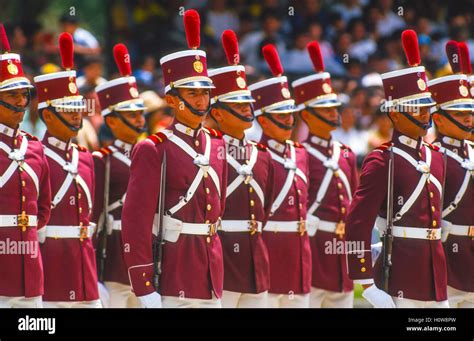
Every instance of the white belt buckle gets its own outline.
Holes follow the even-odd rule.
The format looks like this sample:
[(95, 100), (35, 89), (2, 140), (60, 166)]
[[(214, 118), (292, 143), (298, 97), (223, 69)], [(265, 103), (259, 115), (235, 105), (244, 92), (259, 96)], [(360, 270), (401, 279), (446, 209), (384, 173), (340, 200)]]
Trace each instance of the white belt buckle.
[(69, 173), (74, 177), (76, 177), (78, 173), (78, 169), (70, 163), (66, 163), (63, 167), (64, 170)]
[(292, 170), (296, 170), (296, 164), (293, 160), (289, 159), (285, 159), (284, 164), (284, 168), (287, 169)]
[(418, 161), (418, 163), (416, 167), (417, 171), (421, 172), (422, 173), (426, 174), (430, 173), (430, 167), (425, 163), (427, 162), (422, 161)]

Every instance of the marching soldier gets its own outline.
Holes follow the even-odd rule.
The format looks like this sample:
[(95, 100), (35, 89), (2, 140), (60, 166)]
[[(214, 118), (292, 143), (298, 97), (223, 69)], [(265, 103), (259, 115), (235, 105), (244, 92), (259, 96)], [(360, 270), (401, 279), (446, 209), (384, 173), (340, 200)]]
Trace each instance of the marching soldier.
[[(346, 236), (349, 277), (364, 286), (363, 296), (375, 307), (448, 307), (446, 262), (441, 241), (441, 206), (444, 171), (442, 155), (432, 146), (423, 142), (422, 138), (430, 126), (430, 109), (435, 103), (432, 98), (426, 83), (425, 67), (421, 67), (416, 32), (407, 29), (402, 35), (403, 44), (410, 67), (405, 69), (382, 74), (386, 100), (383, 105), (394, 125), (394, 133), (391, 141), (377, 148), (366, 157), (361, 172), (360, 184), (355, 192), (346, 222)], [(384, 246), (373, 268), (370, 245), (371, 233), (375, 222), (382, 235)]]
[(198, 12), (189, 9), (184, 16), (187, 39), (190, 49), (170, 54), (160, 60), (165, 82), (166, 100), (175, 111), (176, 119), (170, 129), (156, 134), (137, 144), (133, 151), (128, 190), (122, 213), (122, 234), (125, 258), (132, 289), (145, 307), (221, 307), (221, 298), (223, 287), (223, 257), (220, 239), (216, 232), (223, 214), (226, 194), (227, 165), (225, 159), (225, 142), (217, 131), (203, 128), (202, 123), (210, 107), (209, 90), (214, 87), (207, 73), (205, 52), (197, 49), (200, 44), (200, 25)]
[(130, 283), (123, 255), (121, 231), (121, 214), (130, 172), (130, 159), (132, 150), (139, 136), (142, 132), (145, 124), (143, 99), (139, 98), (135, 78), (131, 76), (131, 66), (130, 58), (127, 48), (122, 44), (117, 44), (114, 48), (114, 57), (122, 77), (102, 84), (95, 89), (102, 108), (102, 114), (115, 139), (112, 145), (93, 153), (95, 166), (95, 200), (93, 214), (93, 220), (98, 223), (98, 236), (97, 257), (99, 281), (104, 283), (109, 297), (105, 306), (112, 308), (126, 308), (138, 307), (139, 303), (131, 291)]
[(49, 219), (51, 195), (50, 196), (49, 170), (41, 143), (38, 139), (18, 129), (29, 102), (30, 95), (29, 91), (33, 87), (23, 73), (20, 56), (10, 52), (10, 46), (3, 25), (0, 24), (0, 62), (0, 240), (3, 244), (10, 243), (22, 251), (14, 254), (5, 253), (0, 256), (0, 308), (42, 308), (43, 281), (42, 260), (39, 250), (37, 230), (42, 229)]
[(256, 100), (255, 105), (255, 115), (259, 124), (264, 131), (260, 142), (268, 147), (268, 151), (271, 155), (274, 175), (274, 199), (271, 204), (269, 219), (263, 229), (263, 238), (268, 249), (270, 262), (270, 276), (269, 307), (278, 308), (303, 308), (309, 306), (309, 295), (311, 287), (311, 251), (308, 235), (305, 228), (308, 185), (308, 159), (306, 151), (299, 143), (289, 140), (295, 124), (294, 113), (298, 111), (288, 89), (287, 78), (283, 75), (283, 70), (276, 48), (272, 45), (265, 45), (262, 51), (274, 77), (251, 85), (249, 89)]
[[(474, 185), (473, 181), (474, 169), (474, 148), (465, 142), (470, 136), (472, 129), (472, 116), (474, 108), (473, 100), (469, 92), (467, 75), (470, 69), (461, 69), (460, 59), (469, 61), (468, 56), (461, 54), (457, 42), (451, 41), (446, 44), (446, 49), (454, 74), (432, 80), (427, 83), (437, 104), (433, 117), (439, 135), (434, 144), (439, 147), (444, 157), (446, 165), (446, 175), (441, 226), (448, 271), (448, 297), (450, 307), (469, 308), (474, 308), (474, 249), (472, 245), (474, 236), (474, 216), (472, 212), (474, 205)], [(470, 61), (466, 64), (470, 66)]]
[(91, 308), (101, 308), (99, 299), (95, 255), (91, 237), (95, 228), (89, 221), (92, 208), (94, 184), (93, 156), (83, 147), (71, 143), (71, 139), (76, 136), (82, 125), (82, 113), (86, 106), (76, 86), (76, 72), (72, 70), (73, 64), (73, 41), (70, 33), (62, 33), (59, 39), (62, 65), (67, 70), (38, 76), (34, 78), (37, 87), (40, 116), (47, 126), (47, 131), (43, 139), (44, 150), (50, 169), (50, 177), (52, 196), (51, 209), (51, 218), (41, 235), (41, 250), (44, 261), (45, 291), (43, 298), (45, 307), (56, 308), (78, 307)]
[[(296, 101), (302, 119), (309, 127), (310, 135), (303, 144), (309, 155), (309, 186), (307, 220), (307, 229), (310, 239), (312, 254), (312, 285), (310, 299), (310, 308), (353, 308), (353, 284), (347, 274), (346, 256), (342, 248), (337, 249), (338, 243), (343, 246), (345, 222), (352, 194), (357, 186), (358, 178), (355, 155), (348, 147), (337, 141), (331, 140), (331, 133), (339, 124), (339, 115), (337, 109), (340, 103), (332, 89), (330, 79), (330, 74), (324, 71), (324, 64), (318, 42), (311, 42), (307, 47), (315, 68), (316, 74), (299, 79), (292, 83)], [(333, 247), (329, 250), (328, 245)]]
[(270, 155), (263, 145), (245, 139), (244, 130), (250, 128), (254, 119), (252, 105), (253, 99), (247, 87), (244, 66), (238, 64), (239, 58), (237, 37), (233, 31), (227, 29), (222, 36), (222, 40), (228, 61), (230, 66), (210, 70), (209, 75), (216, 88), (212, 90), (212, 108), (207, 120), (213, 120), (223, 135), (227, 147), (228, 181), (226, 196), (226, 209), (223, 216), (219, 233), (224, 253), (224, 290), (222, 298), (223, 308), (266, 308), (270, 281), (268, 252), (262, 237), (262, 227), (266, 223), (272, 201), (273, 169)]

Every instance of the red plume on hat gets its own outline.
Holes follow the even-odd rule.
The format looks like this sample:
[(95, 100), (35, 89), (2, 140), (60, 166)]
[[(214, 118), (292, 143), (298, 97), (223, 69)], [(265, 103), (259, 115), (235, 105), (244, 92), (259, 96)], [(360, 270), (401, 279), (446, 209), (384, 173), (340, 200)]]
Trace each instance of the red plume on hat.
[(0, 52), (4, 52), (5, 53), (10, 52), (10, 46), (6, 32), (3, 24), (0, 24)]
[(186, 33), (186, 37), (189, 48), (193, 49), (197, 49), (200, 45), (200, 17), (198, 11), (191, 9), (184, 12), (184, 24)]
[(460, 73), (461, 71), (461, 60), (460, 49), (458, 43), (455, 41), (451, 40), (446, 43), (446, 44), (445, 48), (447, 57), (453, 73)]
[(74, 62), (74, 47), (73, 38), (70, 33), (64, 32), (59, 36), (59, 42), (60, 54), (62, 63), (62, 67), (67, 70), (69, 70), (73, 68)]
[(402, 42), (404, 51), (409, 65), (412, 66), (418, 66), (421, 62), (418, 42), (418, 38), (416, 32), (412, 30), (404, 30), (402, 33)]
[(272, 44), (268, 44), (264, 46), (263, 45), (262, 51), (264, 58), (266, 61), (272, 73), (275, 77), (280, 76), (283, 74), (283, 69), (276, 47)]
[(467, 44), (464, 42), (459, 42), (458, 45), (460, 54), (461, 68), (461, 72), (468, 75), (472, 74), (472, 66), (470, 60), (469, 50)]
[(317, 41), (313, 41), (307, 44), (307, 49), (311, 59), (314, 68), (316, 72), (323, 72), (324, 70), (324, 60), (323, 60), (321, 51), (319, 43)]
[(132, 71), (131, 66), (130, 56), (127, 47), (123, 44), (116, 44), (113, 49), (113, 51), (115, 62), (119, 70), (119, 72), (122, 77), (131, 75)]
[(230, 30), (225, 30), (222, 35), (222, 41), (224, 49), (229, 65), (235, 65), (239, 64), (240, 60), (239, 50), (237, 37), (234, 31)]

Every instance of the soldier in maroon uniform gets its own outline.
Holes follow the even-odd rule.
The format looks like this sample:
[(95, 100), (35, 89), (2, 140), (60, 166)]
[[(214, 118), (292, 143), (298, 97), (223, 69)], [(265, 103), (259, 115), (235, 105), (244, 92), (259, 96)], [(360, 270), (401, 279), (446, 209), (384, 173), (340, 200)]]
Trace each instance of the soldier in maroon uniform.
[[(349, 277), (364, 286), (363, 296), (375, 307), (448, 307), (446, 262), (441, 241), (441, 200), (444, 171), (442, 156), (433, 146), (424, 143), (422, 139), (430, 125), (430, 108), (435, 104), (427, 87), (424, 66), (419, 66), (420, 62), (417, 37), (414, 31), (408, 30), (403, 32), (402, 39), (410, 68), (382, 74), (386, 100), (383, 105), (394, 125), (394, 133), (391, 141), (377, 148), (366, 157), (361, 172), (360, 184), (355, 192), (346, 222), (346, 236)], [(371, 232), (375, 223), (383, 237), (384, 247), (373, 268), (370, 245)]]
[(339, 116), (337, 108), (340, 104), (331, 86), (330, 74), (324, 71), (324, 64), (318, 42), (310, 42), (307, 47), (316, 72), (315, 74), (297, 80), (292, 83), (296, 101), (302, 119), (308, 126), (310, 134), (303, 144), (309, 155), (309, 186), (307, 220), (307, 229), (310, 239), (312, 254), (312, 286), (310, 298), (310, 308), (353, 308), (353, 284), (347, 274), (346, 258), (343, 247), (336, 248), (338, 244), (344, 246), (344, 236), (345, 222), (352, 195), (357, 187), (358, 177), (355, 155), (348, 147), (337, 141), (331, 140), (331, 133), (339, 124)]
[[(114, 48), (114, 57), (119, 70), (122, 77), (110, 81), (98, 86), (96, 90), (102, 109), (102, 114), (115, 139), (111, 145), (93, 153), (95, 166), (95, 200), (93, 214), (93, 221), (98, 223), (98, 234), (97, 257), (99, 277), (99, 281), (104, 283), (109, 298), (100, 297), (106, 307), (115, 308), (129, 308), (138, 307), (139, 303), (131, 289), (123, 254), (121, 226), (121, 215), (130, 173), (131, 153), (138, 137), (142, 133), (145, 124), (143, 99), (139, 98), (135, 78), (131, 76), (131, 62), (127, 48), (122, 44), (117, 44)], [(103, 207), (107, 203), (107, 207)]]
[(213, 122), (223, 134), (227, 149), (228, 179), (226, 206), (219, 233), (223, 248), (224, 258), (224, 290), (222, 298), (223, 308), (266, 308), (270, 281), (268, 252), (262, 237), (262, 228), (266, 223), (272, 201), (273, 169), (270, 155), (264, 146), (246, 139), (243, 131), (251, 127), (254, 119), (252, 104), (255, 101), (247, 87), (245, 69), (239, 62), (238, 44), (235, 32), (228, 30), (222, 34), (222, 40), (228, 61), (230, 66), (210, 70), (209, 75), (216, 88), (211, 91), (212, 108), (207, 120)]
[(470, 136), (473, 124), (472, 119), (474, 107), (473, 100), (469, 92), (467, 74), (471, 73), (468, 51), (466, 47), (460, 48), (457, 42), (449, 41), (446, 46), (449, 61), (455, 74), (434, 79), (428, 82), (432, 94), (437, 103), (433, 116), (438, 132), (437, 139), (433, 144), (439, 147), (446, 164), (446, 176), (441, 225), (442, 235), (448, 270), (448, 300), (451, 308), (474, 308), (474, 250), (473, 246), (474, 230), (474, 216), (472, 212), (474, 205), (474, 148), (465, 142)]
[[(42, 307), (43, 281), (43, 268), (41, 255), (39, 251), (37, 230), (44, 228), (49, 219), (51, 197), (49, 179), (49, 170), (41, 143), (34, 137), (18, 129), (29, 102), (30, 95), (29, 91), (33, 87), (23, 73), (19, 54), (10, 53), (10, 46), (3, 25), (0, 25), (0, 90), (0, 241), (4, 246), (0, 259), (0, 308), (37, 308)], [(5, 250), (18, 250), (12, 253)]]
[(38, 91), (40, 116), (47, 126), (47, 131), (43, 139), (44, 150), (50, 169), (50, 177), (52, 196), (51, 209), (51, 219), (41, 234), (42, 240), (41, 250), (44, 261), (45, 291), (43, 298), (45, 307), (59, 308), (72, 307), (100, 308), (94, 248), (91, 239), (95, 227), (89, 221), (92, 208), (94, 189), (94, 172), (92, 155), (84, 148), (71, 143), (71, 138), (75, 137), (82, 125), (82, 113), (86, 107), (76, 85), (76, 74), (73, 70), (73, 41), (70, 33), (62, 33), (59, 40), (62, 64), (66, 71), (42, 75), (34, 78)]
[(299, 143), (289, 140), (295, 124), (294, 113), (298, 111), (288, 89), (287, 78), (283, 75), (283, 70), (276, 48), (272, 45), (265, 45), (262, 50), (265, 58), (275, 77), (253, 84), (249, 88), (256, 100), (254, 108), (259, 127), (264, 131), (260, 141), (267, 147), (272, 159), (274, 178), (273, 184), (274, 198), (271, 204), (269, 219), (263, 229), (263, 238), (268, 249), (270, 262), (270, 276), (269, 307), (296, 307), (301, 308), (309, 306), (309, 295), (311, 287), (311, 253), (309, 239), (305, 226), (308, 185), (308, 159), (306, 151)]
[[(170, 54), (160, 60), (165, 82), (166, 100), (175, 111), (176, 119), (170, 129), (151, 136), (136, 146), (133, 151), (127, 195), (122, 212), (122, 234), (125, 258), (132, 289), (145, 307), (221, 307), (221, 298), (223, 287), (223, 257), (221, 243), (216, 231), (223, 216), (227, 182), (227, 163), (225, 159), (225, 142), (217, 131), (203, 128), (202, 123), (210, 107), (209, 91), (213, 86), (207, 72), (205, 52), (196, 48), (200, 45), (199, 31), (200, 27), (198, 12), (189, 9), (184, 15), (188, 44), (191, 49)], [(163, 237), (162, 257), (158, 257), (162, 272), (157, 284), (153, 273), (159, 273), (159, 268), (154, 268), (154, 255), (161, 254), (159, 248), (152, 248), (155, 234)]]

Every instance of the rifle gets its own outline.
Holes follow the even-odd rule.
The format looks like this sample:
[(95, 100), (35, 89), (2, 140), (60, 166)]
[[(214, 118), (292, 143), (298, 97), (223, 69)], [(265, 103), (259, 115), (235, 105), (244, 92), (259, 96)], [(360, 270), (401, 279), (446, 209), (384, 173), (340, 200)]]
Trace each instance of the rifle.
[(157, 229), (158, 227), (157, 236), (153, 240), (153, 265), (154, 267), (153, 282), (156, 292), (159, 293), (159, 289), (160, 279), (162, 272), (162, 265), (163, 253), (164, 239), (163, 222), (165, 199), (166, 173), (166, 154), (165, 152), (163, 159), (161, 167), (160, 191), (159, 195), (158, 208), (158, 214)]
[(387, 203), (387, 225), (382, 238), (383, 248), (383, 257), (382, 266), (383, 270), (382, 279), (382, 287), (384, 291), (388, 293), (389, 287), (389, 283), (390, 269), (392, 265), (391, 258), (393, 237), (392, 233), (393, 223), (393, 192), (394, 170), (394, 156), (393, 147), (390, 147), (390, 153), (388, 175)]
[(105, 166), (104, 189), (104, 201), (103, 199), (104, 206), (102, 214), (103, 218), (102, 226), (99, 226), (99, 240), (98, 247), (96, 253), (98, 268), (98, 278), (100, 282), (104, 281), (105, 262), (107, 255), (107, 242), (109, 227), (108, 211), (109, 203), (109, 196), (110, 174), (110, 157), (106, 155)]

